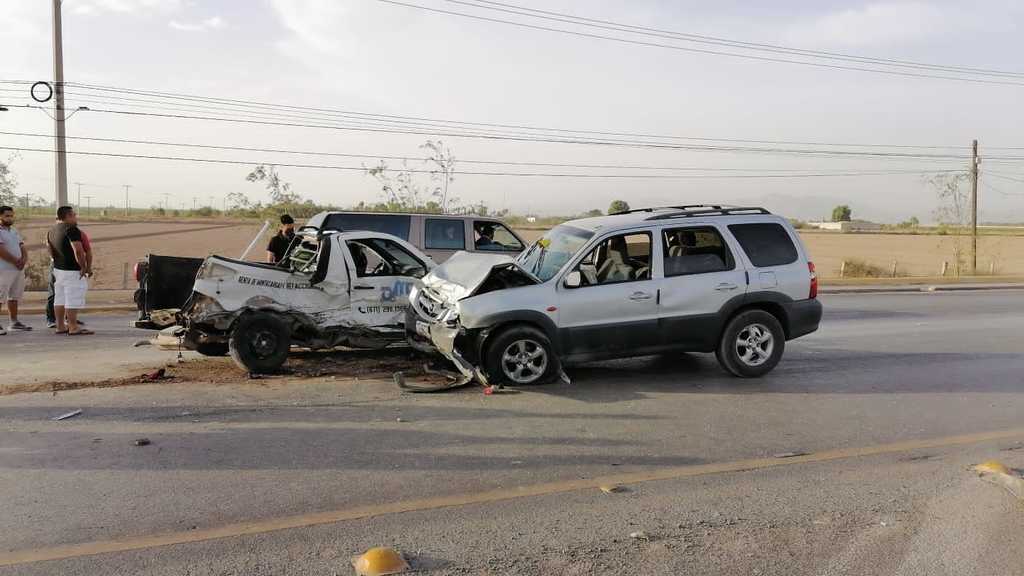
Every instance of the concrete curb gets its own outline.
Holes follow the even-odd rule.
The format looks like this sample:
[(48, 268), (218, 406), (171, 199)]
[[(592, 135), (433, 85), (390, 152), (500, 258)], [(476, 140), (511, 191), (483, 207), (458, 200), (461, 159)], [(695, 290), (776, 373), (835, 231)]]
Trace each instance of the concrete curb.
[(918, 293), (941, 292), (976, 291), (1005, 290), (1015, 290), (1024, 289), (1024, 283), (986, 284), (966, 284), (928, 285), (903, 285), (881, 286), (838, 286), (830, 288), (824, 286), (819, 289), (820, 294), (862, 294), (885, 293)]

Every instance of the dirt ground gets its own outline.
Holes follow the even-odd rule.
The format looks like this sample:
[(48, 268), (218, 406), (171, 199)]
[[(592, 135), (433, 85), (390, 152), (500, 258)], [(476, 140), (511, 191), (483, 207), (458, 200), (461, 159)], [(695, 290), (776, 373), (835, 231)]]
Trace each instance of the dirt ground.
[(404, 348), (389, 348), (377, 351), (336, 350), (327, 352), (297, 352), (290, 355), (287, 364), (279, 374), (251, 376), (236, 366), (230, 358), (205, 358), (161, 365), (156, 364), (143, 370), (95, 381), (83, 380), (46, 382), (0, 386), (0, 396), (36, 392), (57, 392), (89, 388), (103, 388), (162, 383), (183, 383), (227, 385), (251, 382), (258, 385), (284, 384), (294, 379), (324, 378), (332, 380), (391, 379), (396, 371), (401, 371), (408, 381), (422, 386), (442, 384), (446, 379), (441, 375), (424, 371), (425, 359)]
[[(262, 226), (257, 223), (237, 223), (200, 220), (145, 222), (93, 222), (83, 219), (81, 224), (95, 244), (96, 274), (92, 287), (100, 289), (113, 289), (133, 286), (133, 280), (124, 277), (134, 263), (148, 254), (155, 254), (202, 257), (215, 253), (238, 257)], [(856, 259), (889, 272), (895, 258), (898, 276), (937, 276), (945, 260), (949, 262), (951, 275), (955, 261), (955, 249), (958, 243), (965, 255), (969, 249), (969, 238), (948, 236), (893, 234), (845, 234), (814, 232), (801, 232), (822, 279), (838, 277), (843, 260)], [(981, 273), (987, 273), (993, 264), (996, 275), (1024, 275), (1024, 236), (982, 236), (979, 240), (978, 266)], [(30, 245), (36, 245), (36, 250), (41, 250), (48, 221), (32, 220), (18, 225)], [(525, 240), (531, 241), (543, 234), (542, 230), (519, 230)], [(263, 259), (262, 240), (249, 258)]]

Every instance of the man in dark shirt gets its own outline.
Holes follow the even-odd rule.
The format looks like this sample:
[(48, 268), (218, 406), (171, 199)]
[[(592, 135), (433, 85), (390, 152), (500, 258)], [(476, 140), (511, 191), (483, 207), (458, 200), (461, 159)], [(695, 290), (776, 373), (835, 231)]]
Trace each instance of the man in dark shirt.
[(77, 320), (78, 313), (85, 305), (85, 297), (88, 287), (87, 278), (92, 275), (91, 265), (82, 243), (82, 235), (77, 226), (77, 215), (71, 206), (61, 206), (56, 213), (58, 221), (47, 234), (47, 243), (53, 260), (54, 288), (55, 293), (54, 304), (57, 334), (82, 335), (92, 334), (92, 332), (79, 326)]
[(290, 215), (285, 214), (280, 217), (281, 225), (279, 231), (270, 241), (266, 249), (267, 255), (267, 262), (272, 263), (280, 263), (285, 256), (288, 248), (294, 236), (294, 220)]

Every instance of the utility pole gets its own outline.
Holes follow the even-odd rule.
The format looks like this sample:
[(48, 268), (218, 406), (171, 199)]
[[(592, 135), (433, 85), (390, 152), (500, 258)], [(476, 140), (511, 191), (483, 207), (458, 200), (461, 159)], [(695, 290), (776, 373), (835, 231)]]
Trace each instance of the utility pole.
[(979, 168), (980, 160), (978, 156), (978, 142), (975, 138), (972, 145), (971, 180), (971, 232), (972, 236), (971, 245), (971, 261), (970, 270), (972, 275), (975, 275), (977, 270), (977, 226), (978, 200), (977, 196), (978, 188)]
[(90, 212), (92, 196), (85, 196), (86, 202), (86, 211), (87, 215)]
[(55, 168), (55, 182), (57, 207), (67, 205), (68, 201), (67, 192), (67, 173), (65, 127), (64, 90), (62, 36), (61, 7), (62, 0), (52, 0), (53, 18), (53, 36), (54, 100), (55, 112), (54, 116), (55, 126), (55, 149), (56, 153)]
[(197, 197), (193, 197), (193, 209), (191, 210), (195, 211), (197, 207), (197, 202), (198, 198)]
[(81, 192), (82, 183), (80, 182), (75, 182), (74, 184), (76, 185), (77, 189), (77, 197), (76, 208), (80, 208), (81, 206), (81, 201), (82, 197)]
[(161, 193), (164, 198), (163, 205), (163, 209), (166, 211), (170, 209), (169, 204), (169, 199), (170, 193)]
[(125, 215), (127, 218), (130, 214), (130, 212), (129, 189), (133, 186), (128, 184), (124, 185), (125, 193)]

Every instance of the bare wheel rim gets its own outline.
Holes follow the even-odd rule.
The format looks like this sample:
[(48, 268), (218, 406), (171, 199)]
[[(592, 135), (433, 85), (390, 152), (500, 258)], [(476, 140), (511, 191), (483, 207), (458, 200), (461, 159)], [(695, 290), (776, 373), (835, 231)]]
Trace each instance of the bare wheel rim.
[(501, 362), (501, 368), (504, 376), (513, 382), (520, 384), (529, 384), (535, 382), (545, 373), (548, 363), (548, 355), (544, 347), (534, 340), (524, 339), (515, 341), (508, 345), (502, 353)]
[(771, 331), (764, 324), (754, 323), (744, 327), (738, 334), (735, 343), (735, 348), (738, 359), (747, 366), (754, 367), (764, 364), (771, 356), (774, 349), (774, 337)]

